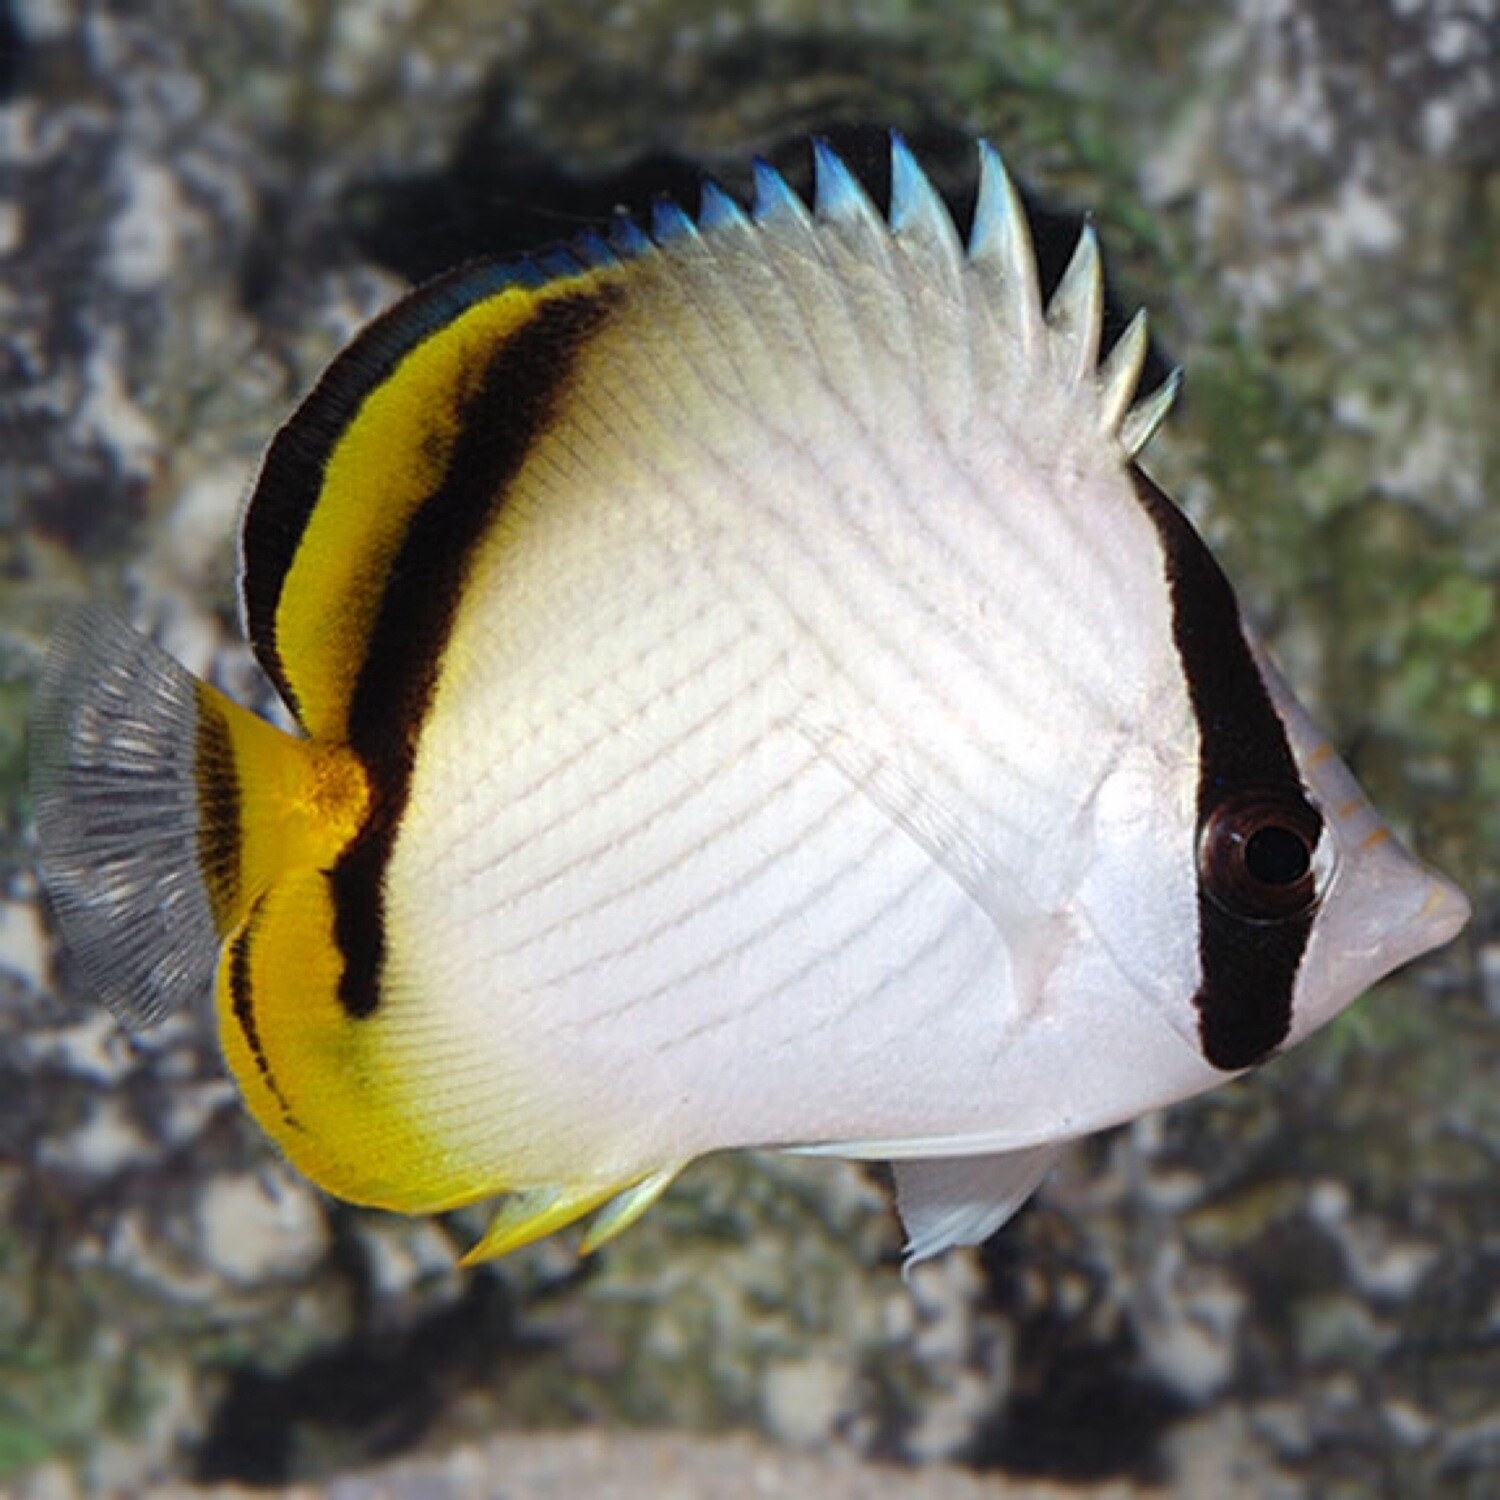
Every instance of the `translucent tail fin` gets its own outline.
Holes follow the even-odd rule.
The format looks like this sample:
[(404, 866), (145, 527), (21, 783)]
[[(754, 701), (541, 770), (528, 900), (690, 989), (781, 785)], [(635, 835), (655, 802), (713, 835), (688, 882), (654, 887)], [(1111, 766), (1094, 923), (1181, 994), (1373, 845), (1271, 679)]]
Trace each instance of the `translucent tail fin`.
[(39, 866), (67, 946), (93, 989), (125, 1024), (141, 1028), (211, 994), (221, 941), (274, 879), (288, 867), (331, 860), (357, 827), (365, 806), (364, 776), (343, 747), (321, 747), (284, 734), (218, 693), (105, 609), (88, 608), (66, 622), (54, 639), (35, 698), (31, 726), (31, 781), (40, 849)]

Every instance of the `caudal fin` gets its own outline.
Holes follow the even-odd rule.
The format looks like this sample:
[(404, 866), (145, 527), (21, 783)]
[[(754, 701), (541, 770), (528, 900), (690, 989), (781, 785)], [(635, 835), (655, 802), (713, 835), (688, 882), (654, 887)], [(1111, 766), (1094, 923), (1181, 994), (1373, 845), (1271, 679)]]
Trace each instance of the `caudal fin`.
[(35, 697), (31, 725), (30, 774), (39, 844), (39, 866), (67, 947), (101, 1000), (127, 1025), (140, 1028), (211, 994), (221, 942), (274, 879), (292, 865), (316, 862), (344, 844), (364, 812), (364, 781), (348, 752), (285, 735), (202, 682), (150, 641), (102, 608), (87, 608), (67, 621), (54, 638)]

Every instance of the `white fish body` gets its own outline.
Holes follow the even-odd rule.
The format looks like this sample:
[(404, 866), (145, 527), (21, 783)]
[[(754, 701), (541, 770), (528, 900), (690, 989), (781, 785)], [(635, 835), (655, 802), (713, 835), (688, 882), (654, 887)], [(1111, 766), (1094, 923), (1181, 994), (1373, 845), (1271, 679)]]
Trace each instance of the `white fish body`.
[[(1091, 233), (1044, 312), (1022, 213), (995, 156), (986, 152), (970, 246), (898, 142), (889, 224), (823, 148), (813, 212), (765, 170), (751, 216), (711, 189), (697, 226), (670, 208), (616, 257), (588, 246), (552, 276), (423, 291), (354, 350), (277, 441), (245, 528), (251, 637), (317, 744), (348, 747), (368, 789), (297, 871), (272, 871), (216, 912), (225, 1047), (258, 1116), (312, 1176), (347, 1197), (431, 1209), (504, 1189), (516, 1195), (475, 1254), (497, 1253), (606, 1203), (589, 1244), (630, 1223), (688, 1161), (718, 1149), (778, 1148), (893, 1160), (913, 1257), (985, 1237), (1026, 1198), (1066, 1141), (1213, 1086), (1316, 1028), (1384, 973), (1462, 926), (1464, 898), (1399, 848), (1241, 624), (1232, 593), (1189, 526), (1132, 463), (1172, 393), (1132, 406), (1145, 340), (1139, 322), (1098, 366), (1102, 292)], [(356, 534), (337, 467), (351, 451), (418, 439), (442, 455), (359, 571), (324, 539)], [(76, 748), (44, 764), (43, 842), (81, 781)], [(346, 643), (319, 644), (308, 599), (353, 599)], [(85, 883), (84, 857), (54, 831), (53, 888)], [(412, 393), (458, 369), (466, 396), (428, 414)], [(314, 953), (302, 1018), (279, 995), (302, 952)], [(458, 341), (464, 318), (495, 317), (491, 343)], [(391, 459), (396, 488), (427, 461)], [(87, 700), (64, 665), (60, 702)]]

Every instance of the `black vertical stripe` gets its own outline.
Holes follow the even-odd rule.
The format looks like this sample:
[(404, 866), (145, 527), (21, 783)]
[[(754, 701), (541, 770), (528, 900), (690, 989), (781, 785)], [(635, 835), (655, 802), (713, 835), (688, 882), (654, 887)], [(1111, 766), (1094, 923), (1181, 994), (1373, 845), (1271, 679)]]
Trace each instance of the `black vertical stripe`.
[(247, 633), (260, 662), (294, 715), (299, 705), (283, 663), (276, 635), (276, 617), (283, 586), (321, 496), (327, 466), (337, 445), (371, 393), (380, 387), (412, 349), (469, 308), (516, 282), (515, 269), (498, 262), (476, 262), (459, 268), (422, 286), (371, 322), (330, 365), (318, 383), (276, 435), (267, 452), (243, 523), (241, 592)]
[(288, 1103), (274, 1076), (258, 1030), (254, 1007), (254, 993), (250, 956), (253, 939), (255, 916), (252, 912), (231, 945), (228, 957), (228, 979), (231, 1012), (240, 1030), (257, 1070), (280, 1106), (288, 1124), (296, 1125)]
[(228, 727), (220, 710), (202, 690), (197, 693), (197, 720), (194, 765), (197, 800), (198, 865), (207, 893), (210, 911), (221, 935), (232, 921), (241, 897), (241, 798), (239, 778)]
[(408, 796), (416, 745), (474, 550), (492, 525), (529, 450), (548, 425), (567, 386), (576, 356), (606, 318), (615, 295), (595, 288), (541, 303), (533, 317), (498, 348), (478, 391), (465, 409), (443, 481), (415, 515), (394, 562), (350, 705), (348, 738), (368, 769), (374, 794), (367, 823), (329, 874), (335, 903), (335, 936), (345, 961), (339, 996), (350, 1015), (367, 1016), (377, 1008), (384, 949), (384, 876)]
[[(1284, 730), (1247, 641), (1232, 586), (1187, 518), (1139, 468), (1132, 470), (1137, 496), (1161, 538), (1172, 605), (1174, 638), (1200, 735), (1200, 763), (1196, 813), (1198, 836), (1223, 801), (1252, 790), (1282, 790), (1290, 798), (1302, 798), (1301, 777)], [(1200, 986), (1194, 997), (1204, 1054), (1215, 1067), (1234, 1072), (1263, 1061), (1286, 1037), (1290, 1029), (1295, 981), (1314, 917), (1311, 911), (1277, 923), (1238, 918), (1211, 897), (1200, 878), (1198, 890)], [(1312, 827), (1322, 825), (1317, 813), (1308, 808)]]

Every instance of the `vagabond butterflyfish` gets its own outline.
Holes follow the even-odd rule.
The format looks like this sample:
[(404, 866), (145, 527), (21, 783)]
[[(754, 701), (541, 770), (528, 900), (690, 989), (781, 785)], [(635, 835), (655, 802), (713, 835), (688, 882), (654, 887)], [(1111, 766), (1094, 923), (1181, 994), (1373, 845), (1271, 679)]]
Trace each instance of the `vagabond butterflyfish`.
[(412, 1214), (501, 1201), (471, 1260), (501, 1254), (590, 1214), (586, 1250), (630, 1225), (692, 1160), (729, 1149), (796, 1151), (891, 1163), (910, 1259), (986, 1238), (1029, 1196), (1067, 1142), (1225, 1082), (1307, 1036), (1393, 968), (1455, 936), (1469, 913), (1460, 891), (1403, 849), (1269, 660), (1205, 543), (1137, 463), (1176, 386), (1138, 393), (1148, 336), (1139, 315), (1101, 358), (1101, 260), (1087, 227), (1052, 297), (1042, 297), (1026, 214), (996, 153), (983, 145), (967, 239), (906, 146), (893, 137), (888, 213), (822, 143), (808, 201), (762, 163), (748, 208), (710, 184), (695, 217), (674, 205), (519, 264), (471, 263), (412, 292), (356, 337), (271, 442), (242, 523), (241, 604), (247, 638), (298, 727), (273, 728), (108, 615), (86, 611), (59, 633), (36, 696), (33, 779), (42, 876), (80, 971), (126, 1025), (143, 1025), (211, 993), (224, 1053), (250, 1111), (296, 1166), (331, 1195)]

